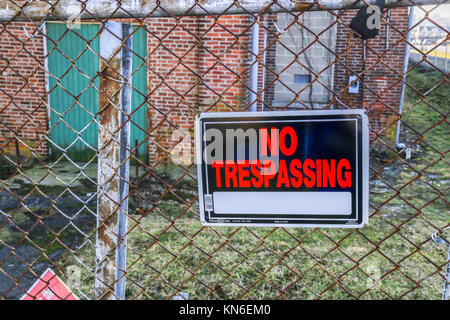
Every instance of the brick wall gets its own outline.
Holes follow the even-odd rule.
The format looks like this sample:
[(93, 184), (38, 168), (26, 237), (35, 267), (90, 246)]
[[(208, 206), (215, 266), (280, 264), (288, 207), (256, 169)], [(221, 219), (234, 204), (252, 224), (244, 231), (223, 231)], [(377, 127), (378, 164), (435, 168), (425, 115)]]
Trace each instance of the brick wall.
[(148, 19), (147, 24), (148, 32), (148, 96), (149, 110), (148, 114), (149, 122), (149, 156), (151, 160), (168, 155), (175, 142), (169, 143), (173, 130), (177, 128), (189, 129), (193, 122), (198, 108), (197, 98), (198, 94), (198, 76), (198, 59), (199, 51), (196, 43), (198, 25), (196, 17), (186, 17), (178, 20), (169, 18)]
[[(246, 100), (249, 76), (250, 44), (250, 20), (246, 15), (241, 16), (160, 18), (146, 20), (148, 31), (148, 104), (149, 126), (149, 157), (152, 162), (165, 158), (177, 143), (171, 137), (175, 127), (192, 131), (195, 115), (200, 111), (240, 111), (246, 109)], [(385, 41), (386, 27), (384, 23), (377, 38), (367, 41), (365, 59), (363, 43), (357, 39), (352, 39), (347, 58), (348, 26), (356, 10), (341, 11), (337, 31), (333, 94), (333, 102), (336, 107), (347, 105), (353, 108), (365, 107), (369, 110), (372, 139), (376, 140), (375, 131), (379, 131), (382, 136), (390, 135), (395, 129), (396, 112), (400, 97), (404, 50), (401, 33), (407, 29), (408, 8), (390, 9), (391, 21), (388, 50)], [(35, 151), (37, 155), (45, 156), (48, 152), (45, 137), (47, 125), (47, 117), (42, 34), (30, 40), (24, 29), (31, 35), (36, 29), (31, 23), (10, 23), (0, 27), (0, 147), (7, 152), (14, 151), (14, 132), (20, 138), (22, 149)], [(264, 104), (272, 105), (274, 86), (267, 86), (277, 78), (266, 68), (274, 69), (276, 47), (273, 43), (276, 30), (272, 22), (276, 20), (276, 14), (262, 18), (260, 30), (260, 57), (258, 89), (260, 93), (264, 90)], [(367, 70), (360, 76), (365, 86), (360, 85), (360, 93), (347, 95), (346, 88), (349, 73), (360, 74), (363, 69)], [(271, 31), (266, 38), (264, 25)], [(263, 103), (259, 100), (258, 109), (262, 109)]]
[(149, 112), (150, 126), (149, 157), (151, 161), (157, 161), (166, 157), (179, 141), (171, 138), (174, 129), (193, 130), (194, 117), (199, 112), (230, 111), (237, 111), (241, 109), (244, 95), (244, 80), (246, 47), (248, 39), (245, 33), (247, 24), (246, 16), (222, 16), (216, 19), (212, 17), (185, 17), (180, 19), (164, 18), (148, 19), (149, 89)]
[(9, 153), (15, 151), (15, 137), (18, 137), (21, 154), (28, 155), (31, 151), (38, 155), (45, 155), (47, 147), (45, 136), (47, 121), (46, 95), (45, 90), (43, 39), (42, 35), (38, 35), (30, 40), (28, 35), (32, 35), (36, 30), (33, 24), (27, 23), (8, 23), (0, 26), (0, 150)]
[(237, 111), (241, 110), (243, 100), (246, 68), (245, 61), (247, 52), (248, 36), (246, 32), (247, 26), (247, 17), (243, 15), (239, 16), (222, 16), (216, 20), (211, 17), (199, 17), (199, 33), (201, 40), (200, 44), (199, 65), (199, 73), (201, 77), (201, 81), (199, 91), (199, 105), (202, 111)]
[[(377, 142), (377, 137), (393, 138), (398, 117), (397, 111), (400, 101), (405, 45), (402, 40), (408, 25), (408, 8), (389, 9), (390, 23), (388, 30), (388, 37), (386, 42), (386, 24), (382, 22), (380, 31), (377, 37), (366, 41), (365, 58), (364, 60), (364, 46), (361, 40), (354, 38), (350, 38), (350, 46), (348, 46), (348, 35), (350, 30), (348, 26), (357, 10), (348, 10), (341, 12), (340, 21), (337, 32), (336, 57), (340, 62), (335, 63), (334, 98), (337, 107), (341, 107), (345, 104), (353, 108), (361, 107), (367, 109), (369, 114), (372, 141)], [(361, 76), (359, 94), (347, 94), (348, 74), (357, 74)], [(347, 46), (349, 50), (349, 54), (347, 59)], [(366, 70), (362, 75), (361, 70)]]

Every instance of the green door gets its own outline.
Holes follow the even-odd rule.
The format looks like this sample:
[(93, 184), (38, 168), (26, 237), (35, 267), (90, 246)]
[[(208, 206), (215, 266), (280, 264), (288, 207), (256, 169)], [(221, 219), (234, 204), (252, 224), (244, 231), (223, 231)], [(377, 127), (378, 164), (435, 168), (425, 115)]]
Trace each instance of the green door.
[(131, 139), (130, 143), (131, 149), (135, 149), (135, 142), (137, 141), (139, 148), (138, 153), (141, 160), (147, 163), (148, 159), (148, 109), (146, 101), (147, 91), (147, 69), (146, 65), (147, 61), (147, 32), (142, 27), (137, 29), (136, 25), (133, 29), (137, 31), (133, 35), (133, 50), (134, 52), (132, 64), (132, 105), (131, 128)]
[[(49, 82), (50, 121), (49, 126), (50, 134), (49, 151), (51, 159), (58, 159), (64, 153), (74, 161), (89, 161), (95, 156), (98, 143), (98, 127), (95, 121), (98, 110), (99, 98), (98, 90), (99, 80), (97, 73), (99, 69), (99, 24), (81, 24), (80, 29), (69, 30), (63, 23), (47, 23), (47, 33)], [(133, 50), (135, 54), (133, 58), (132, 101), (131, 148), (134, 148), (136, 139), (140, 145), (139, 156), (143, 161), (147, 161), (147, 129), (148, 125), (145, 98), (147, 94), (147, 70), (144, 62), (147, 55), (147, 41), (145, 29), (139, 28), (133, 35)]]

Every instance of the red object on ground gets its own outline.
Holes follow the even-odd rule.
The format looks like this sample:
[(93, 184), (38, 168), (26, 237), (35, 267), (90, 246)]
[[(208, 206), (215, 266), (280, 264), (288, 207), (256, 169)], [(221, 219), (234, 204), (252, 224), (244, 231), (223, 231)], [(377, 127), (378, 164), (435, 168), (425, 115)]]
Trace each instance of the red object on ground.
[(22, 296), (21, 300), (79, 300), (64, 283), (54, 272), (54, 271), (48, 268), (26, 293)]

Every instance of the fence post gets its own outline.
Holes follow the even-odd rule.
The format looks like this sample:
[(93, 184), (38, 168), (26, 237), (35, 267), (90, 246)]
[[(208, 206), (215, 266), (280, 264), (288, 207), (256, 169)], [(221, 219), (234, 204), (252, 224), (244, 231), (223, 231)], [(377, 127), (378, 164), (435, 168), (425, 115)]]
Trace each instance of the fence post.
[(443, 300), (450, 300), (450, 244), (448, 244), (448, 250), (447, 261), (445, 277), (444, 284), (443, 296)]
[(100, 38), (100, 80), (98, 158), (98, 181), (97, 216), (95, 299), (124, 299), (125, 286), (126, 250), (126, 238), (128, 205), (129, 155), (130, 126), (128, 120), (131, 109), (131, 87), (123, 82), (128, 82), (131, 74), (131, 53), (127, 46), (131, 46), (131, 39), (127, 39), (124, 47), (123, 42), (131, 32), (131, 25), (108, 21), (104, 26)]
[(128, 198), (129, 192), (130, 174), (129, 170), (130, 162), (130, 140), (131, 134), (130, 129), (131, 107), (132, 55), (131, 49), (133, 44), (132, 35), (132, 24), (123, 24), (122, 29), (124, 44), (122, 51), (122, 74), (125, 82), (122, 89), (122, 111), (120, 117), (120, 123), (121, 127), (120, 132), (120, 176), (119, 187), (121, 203), (121, 209), (119, 212), (119, 242), (117, 258), (117, 271), (116, 275), (117, 281), (115, 290), (117, 295), (120, 299), (125, 299), (126, 248), (127, 238)]
[(437, 235), (440, 233), (450, 229), (450, 227), (446, 227), (440, 231), (436, 232), (432, 235), (432, 240), (437, 244), (444, 244), (448, 246), (448, 250), (446, 268), (444, 283), (443, 293), (442, 298), (444, 300), (450, 300), (450, 242), (448, 242), (445, 238), (441, 238)]

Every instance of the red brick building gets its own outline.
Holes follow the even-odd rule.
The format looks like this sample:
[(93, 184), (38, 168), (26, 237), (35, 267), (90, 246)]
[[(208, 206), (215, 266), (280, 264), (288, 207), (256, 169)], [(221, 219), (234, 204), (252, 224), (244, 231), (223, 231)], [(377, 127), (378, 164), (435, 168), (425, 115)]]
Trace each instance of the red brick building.
[[(349, 24), (356, 11), (348, 10), (329, 14), (334, 20), (332, 28), (326, 28), (328, 42), (320, 44), (313, 33), (306, 36), (314, 42), (312, 46), (295, 47), (296, 37), (301, 35), (301, 24), (297, 28), (297, 35), (283, 35), (293, 43), (283, 47), (279, 27), (284, 14), (265, 15), (260, 21), (258, 63), (257, 110), (265, 110), (309, 108), (339, 108), (347, 106), (353, 108), (368, 108), (370, 117), (372, 138), (376, 139), (376, 132), (386, 137), (395, 127), (396, 113), (400, 100), (405, 44), (402, 38), (407, 30), (408, 8), (389, 9), (389, 28), (383, 23), (379, 35), (374, 39), (368, 40), (365, 46), (358, 38), (349, 39)], [(252, 56), (250, 48), (252, 19), (245, 15), (210, 17), (157, 18), (147, 19), (144, 24), (147, 31), (147, 96), (141, 108), (147, 109), (148, 121), (148, 145), (149, 157), (153, 159), (170, 151), (172, 143), (169, 139), (174, 128), (192, 129), (195, 115), (199, 112), (212, 111), (240, 111), (249, 109), (250, 67)], [(49, 147), (49, 120), (46, 40), (42, 33), (45, 29), (38, 29), (31, 23), (12, 22), (0, 25), (0, 146), (2, 151), (8, 153), (14, 151), (16, 136), (23, 152), (30, 152), (37, 156), (47, 156)], [(280, 53), (287, 50), (286, 58), (297, 50), (300, 67), (291, 72), (287, 69), (280, 68)], [(358, 93), (348, 93), (348, 77), (352, 74), (357, 75), (360, 83)], [(285, 71), (284, 79), (296, 78), (292, 82), (300, 81), (305, 89), (297, 92), (282, 82), (281, 75)], [(287, 90), (292, 101), (286, 104), (276, 104), (277, 96), (284, 98), (283, 90)], [(302, 50), (311, 50), (309, 63), (313, 69), (308, 75), (306, 62), (300, 61), (307, 52)], [(324, 47), (327, 53), (324, 57), (318, 46)], [(303, 70), (301, 74), (295, 74), (296, 70)]]

